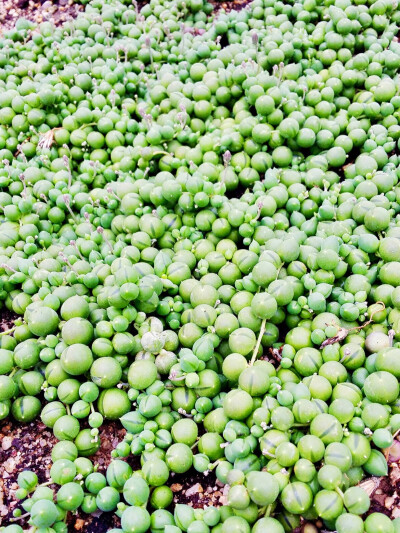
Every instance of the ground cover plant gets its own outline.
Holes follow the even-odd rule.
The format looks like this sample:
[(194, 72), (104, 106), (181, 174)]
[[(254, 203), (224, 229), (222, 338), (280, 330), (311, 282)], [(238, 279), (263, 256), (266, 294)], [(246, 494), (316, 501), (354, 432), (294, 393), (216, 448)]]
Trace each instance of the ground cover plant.
[[(380, 513), (368, 513), (371, 499), (359, 483), (367, 477), (387, 474), (387, 452), (400, 428), (400, 162), (397, 153), (400, 136), (400, 45), (397, 40), (400, 11), (396, 3), (386, 0), (365, 2), (347, 0), (290, 2), (255, 0), (243, 11), (213, 14), (211, 5), (201, 0), (152, 0), (142, 7), (116, 0), (90, 0), (79, 18), (58, 28), (45, 21), (37, 27), (23, 18), (0, 38), (0, 299), (3, 306), (20, 316), (12, 328), (0, 334), (0, 415), (26, 424), (39, 417), (58, 440), (52, 451), (51, 483), (39, 484), (35, 471), (21, 471), (17, 494), (34, 533), (63, 533), (69, 512), (115, 512), (121, 519), (120, 531), (127, 533), (284, 533), (320, 516), (326, 529), (340, 533), (394, 533), (400, 531), (400, 522)], [(206, 476), (211, 470), (225, 487), (225, 506), (200, 509), (172, 503), (171, 476), (193, 470)], [(105, 419), (118, 420), (128, 432), (112, 453), (113, 458), (104, 476), (90, 458), (100, 448), (100, 430)], [(3, 533), (20, 533), (20, 509)], [(137, 455), (141, 468), (134, 471), (125, 459)]]

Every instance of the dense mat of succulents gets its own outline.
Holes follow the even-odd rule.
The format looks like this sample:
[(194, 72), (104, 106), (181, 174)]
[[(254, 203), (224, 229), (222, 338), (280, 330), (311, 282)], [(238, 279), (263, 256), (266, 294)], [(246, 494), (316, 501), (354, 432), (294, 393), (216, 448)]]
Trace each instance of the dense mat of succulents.
[[(359, 483), (364, 478), (388, 473), (384, 449), (390, 447), (400, 427), (400, 162), (396, 152), (400, 137), (400, 45), (397, 41), (400, 11), (390, 0), (255, 1), (244, 11), (212, 15), (212, 6), (202, 0), (153, 0), (143, 8), (116, 0), (90, 0), (81, 16), (57, 30), (49, 21), (36, 26), (23, 19), (0, 39), (0, 301), (20, 317), (9, 331), (0, 334), (0, 415), (25, 423), (39, 417), (58, 439), (52, 453), (51, 479), (58, 489), (39, 483), (35, 472), (21, 471), (17, 495), (35, 533), (63, 533), (68, 512), (115, 511), (124, 533), (282, 533), (318, 516), (337, 533), (396, 533), (400, 524), (379, 513), (368, 514), (370, 499)], [(226, 505), (195, 510), (188, 505), (172, 505), (171, 476), (194, 469), (206, 476), (212, 469), (225, 487)], [(99, 430), (105, 419), (120, 420), (127, 433), (112, 453), (113, 459), (104, 477), (90, 458), (100, 447)], [(21, 533), (18, 511), (3, 533)], [(141, 470), (134, 471), (124, 458), (140, 456)]]

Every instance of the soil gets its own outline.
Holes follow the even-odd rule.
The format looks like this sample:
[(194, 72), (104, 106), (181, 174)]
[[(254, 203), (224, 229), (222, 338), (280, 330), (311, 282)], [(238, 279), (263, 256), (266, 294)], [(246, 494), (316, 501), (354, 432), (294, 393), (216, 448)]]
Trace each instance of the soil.
[[(16, 508), (20, 508), (20, 503), (15, 496), (18, 474), (25, 469), (32, 470), (38, 475), (39, 483), (49, 482), (49, 475), (51, 464), (51, 450), (57, 440), (49, 429), (42, 423), (38, 421), (23, 425), (8, 419), (0, 423), (0, 525), (8, 525), (13, 523), (13, 512)], [(207, 476), (194, 472), (188, 474), (173, 476), (171, 487), (174, 493), (174, 503), (186, 503), (196, 508), (211, 505), (217, 506), (221, 504), (220, 500), (223, 496), (222, 487), (211, 473)], [(119, 526), (119, 519), (112, 513), (99, 513), (95, 515), (87, 515), (80, 511), (75, 514), (69, 513), (68, 520), (69, 532), (82, 531), (86, 533), (104, 533), (110, 529)], [(118, 422), (108, 421), (102, 426), (100, 433), (101, 449), (93, 456), (92, 460), (99, 472), (105, 473), (107, 467), (111, 460), (111, 452), (123, 438), (125, 431)], [(138, 458), (131, 457), (127, 460), (134, 468), (138, 469)], [(17, 522), (24, 527), (28, 525), (25, 519)]]
[(25, 18), (34, 22), (39, 23), (46, 21), (52, 21), (55, 25), (59, 25), (66, 21), (76, 17), (80, 11), (84, 10), (84, 6), (75, 0), (0, 0), (0, 35), (6, 30), (13, 28), (18, 18)]
[[(40, 23), (44, 21), (51, 21), (57, 26), (78, 16), (80, 12), (84, 10), (84, 6), (77, 0), (0, 0), (0, 35), (6, 30), (13, 28), (18, 18), (25, 18), (33, 22)], [(248, 5), (251, 0), (230, 0), (223, 2), (216, 0), (210, 0), (216, 10), (225, 9), (226, 11), (239, 10)], [(146, 3), (142, 0), (142, 3)]]

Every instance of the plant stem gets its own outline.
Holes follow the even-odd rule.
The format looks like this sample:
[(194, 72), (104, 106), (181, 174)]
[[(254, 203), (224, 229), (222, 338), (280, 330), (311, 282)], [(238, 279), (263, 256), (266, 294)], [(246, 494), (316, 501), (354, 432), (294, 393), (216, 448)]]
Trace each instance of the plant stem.
[(213, 463), (210, 464), (208, 470), (211, 471), (215, 469), (221, 461), (219, 458), (218, 460), (217, 460)]
[(337, 486), (336, 491), (342, 499), (344, 498), (344, 494), (343, 493), (339, 487), (338, 488)]
[(4, 335), (8, 335), (12, 333), (13, 333), (16, 328), (16, 326), (13, 327), (8, 330), (7, 330), (0, 332), (1, 337), (2, 336)]
[(262, 338), (265, 331), (266, 321), (266, 319), (263, 319), (261, 326), (260, 332), (258, 337), (256, 345), (254, 349), (252, 357), (250, 362), (250, 366), (252, 366), (256, 360), (259, 348), (260, 347)]
[(30, 517), (30, 513), (26, 513), (22, 515), (21, 516), (12, 518), (10, 521), (15, 522), (20, 521), (18, 520), (22, 520), (28, 517), (29, 515)]
[(199, 438), (197, 438), (196, 441), (191, 447), (192, 450), (196, 448), (198, 444)]
[(267, 508), (265, 505), (264, 507), (260, 507), (258, 511), (258, 518), (260, 518), (264, 516)]

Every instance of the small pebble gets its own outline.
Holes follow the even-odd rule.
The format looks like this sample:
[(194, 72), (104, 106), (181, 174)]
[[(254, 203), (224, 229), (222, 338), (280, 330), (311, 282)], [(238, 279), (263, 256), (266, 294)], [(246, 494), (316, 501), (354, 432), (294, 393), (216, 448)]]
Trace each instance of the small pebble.
[(2, 449), (5, 451), (9, 449), (12, 445), (12, 438), (7, 436), (3, 438), (2, 443)]

